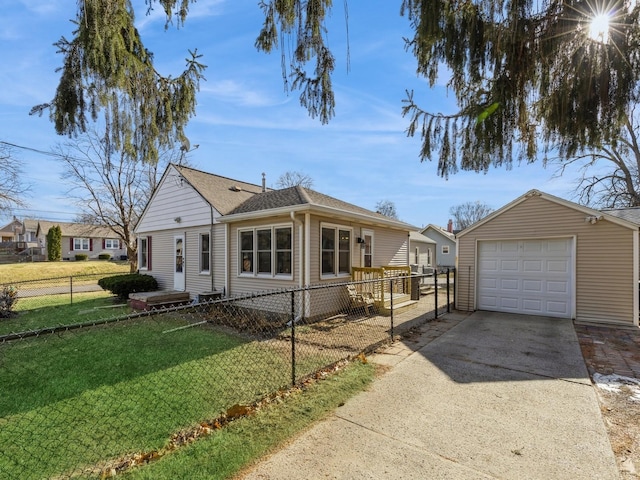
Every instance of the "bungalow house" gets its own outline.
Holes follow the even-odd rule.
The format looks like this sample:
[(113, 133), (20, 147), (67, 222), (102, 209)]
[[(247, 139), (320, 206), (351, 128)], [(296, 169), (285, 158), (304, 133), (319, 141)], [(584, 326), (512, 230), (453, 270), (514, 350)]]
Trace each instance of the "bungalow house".
[(457, 249), (456, 240), (452, 227), (451, 219), (446, 230), (438, 226), (431, 224), (424, 228), (420, 233), (436, 243), (435, 254), (435, 266), (444, 268), (456, 266)]
[(89, 259), (98, 259), (100, 254), (109, 254), (113, 258), (118, 259), (126, 256), (127, 252), (126, 247), (109, 228), (78, 223), (56, 222), (39, 220), (36, 234), (37, 243), (44, 249), (44, 254), (46, 254), (47, 239), (47, 234), (50, 228), (56, 225), (60, 227), (62, 236), (61, 244), (62, 246), (62, 260), (75, 260), (76, 254), (87, 254)]
[(458, 234), (458, 259), (456, 308), (463, 311), (484, 310), (567, 318), (584, 323), (602, 323), (625, 326), (638, 326), (639, 308), (638, 293), (640, 260), (639, 255), (639, 238), (640, 216), (632, 209), (599, 211), (570, 202), (536, 190), (531, 190)]
[(188, 292), (192, 297), (211, 292), (221, 292), (226, 296), (248, 294), (253, 292), (300, 287), (316, 284), (364, 279), (372, 271), (397, 268), (405, 274), (409, 272), (409, 232), (417, 229), (411, 225), (300, 186), (277, 190), (267, 189), (263, 173), (262, 185), (244, 182), (173, 164), (168, 166), (145, 208), (135, 229), (138, 240), (139, 270), (156, 278), (161, 289)]

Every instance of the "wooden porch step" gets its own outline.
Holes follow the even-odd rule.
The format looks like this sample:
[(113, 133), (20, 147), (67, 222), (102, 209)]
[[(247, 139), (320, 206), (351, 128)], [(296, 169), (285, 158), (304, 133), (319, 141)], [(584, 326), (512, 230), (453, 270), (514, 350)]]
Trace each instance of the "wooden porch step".
[(136, 310), (145, 310), (158, 309), (164, 307), (176, 306), (190, 303), (191, 301), (189, 292), (167, 291), (157, 291), (155, 292), (141, 292), (131, 293), (129, 296), (129, 301), (130, 307)]

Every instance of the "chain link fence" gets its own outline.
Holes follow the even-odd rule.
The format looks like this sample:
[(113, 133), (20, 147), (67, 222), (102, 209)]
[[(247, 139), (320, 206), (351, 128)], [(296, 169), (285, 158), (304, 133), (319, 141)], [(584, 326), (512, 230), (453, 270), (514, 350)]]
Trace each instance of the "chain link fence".
[[(454, 303), (454, 271), (447, 272), (445, 279), (417, 274), (403, 280), (414, 292), (392, 290), (397, 279), (389, 279), (389, 288), (374, 282), (343, 283), (264, 293), (99, 319), (0, 335), (0, 432), (0, 478), (40, 479), (107, 478), (179, 447), (245, 414), (248, 407), (284, 389), (289, 388), (336, 364), (373, 351), (405, 331), (437, 317)], [(383, 293), (372, 303), (362, 302), (358, 295), (381, 288)]]

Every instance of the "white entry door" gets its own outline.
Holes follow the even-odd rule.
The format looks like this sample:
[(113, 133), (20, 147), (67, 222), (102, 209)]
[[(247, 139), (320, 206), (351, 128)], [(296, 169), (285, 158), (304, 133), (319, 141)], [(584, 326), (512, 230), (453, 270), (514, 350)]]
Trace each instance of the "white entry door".
[(184, 235), (178, 235), (174, 237), (174, 289), (177, 291), (185, 291), (185, 277), (184, 244)]
[(478, 246), (478, 309), (536, 315), (571, 318), (574, 295), (573, 264), (573, 239), (531, 239), (500, 241), (479, 241)]

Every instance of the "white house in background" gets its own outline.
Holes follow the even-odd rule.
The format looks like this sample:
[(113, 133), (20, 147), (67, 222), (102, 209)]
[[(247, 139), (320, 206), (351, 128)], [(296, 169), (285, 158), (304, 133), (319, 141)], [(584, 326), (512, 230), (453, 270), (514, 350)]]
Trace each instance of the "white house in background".
[(452, 222), (449, 220), (448, 229), (444, 229), (438, 226), (431, 224), (424, 228), (420, 233), (434, 241), (436, 244), (435, 266), (440, 267), (456, 267), (457, 250), (456, 239), (452, 229)]
[(409, 260), (412, 271), (419, 273), (426, 273), (435, 266), (433, 260), (437, 245), (435, 241), (416, 231), (410, 232), (410, 256)]
[(352, 280), (355, 269), (401, 266), (407, 270), (410, 262), (409, 235), (417, 227), (300, 186), (277, 190), (266, 188), (264, 174), (261, 185), (240, 181), (173, 164), (168, 166), (145, 208), (135, 229), (138, 240), (139, 271), (154, 276), (163, 290), (188, 291), (192, 297), (214, 291), (235, 295), (275, 289), (284, 289), (331, 282)]

